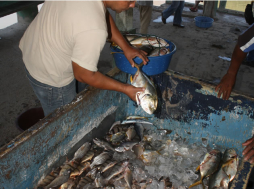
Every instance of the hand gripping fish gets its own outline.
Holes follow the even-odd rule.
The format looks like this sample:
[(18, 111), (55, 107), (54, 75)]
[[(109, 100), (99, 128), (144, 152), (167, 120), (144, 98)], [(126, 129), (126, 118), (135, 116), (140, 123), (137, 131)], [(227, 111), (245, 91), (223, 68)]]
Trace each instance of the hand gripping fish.
[(153, 114), (156, 109), (157, 109), (158, 99), (156, 90), (154, 84), (145, 74), (141, 72), (140, 68), (143, 64), (143, 62), (139, 65), (134, 64), (137, 69), (137, 71), (135, 74), (133, 78), (132, 77), (132, 76), (130, 77), (131, 83), (133, 86), (138, 87), (144, 87), (146, 91), (142, 92), (138, 92), (136, 95), (136, 100), (138, 105), (141, 105), (142, 109), (149, 114)]
[(211, 175), (216, 171), (217, 171), (218, 167), (220, 163), (222, 154), (219, 150), (213, 149), (213, 150), (206, 154), (203, 160), (199, 166), (197, 167), (196, 171), (200, 170), (201, 177), (200, 181), (199, 181), (195, 183), (188, 187), (190, 188), (198, 185), (201, 184), (203, 185), (203, 188), (205, 188), (203, 184), (203, 180), (205, 177), (209, 177)]

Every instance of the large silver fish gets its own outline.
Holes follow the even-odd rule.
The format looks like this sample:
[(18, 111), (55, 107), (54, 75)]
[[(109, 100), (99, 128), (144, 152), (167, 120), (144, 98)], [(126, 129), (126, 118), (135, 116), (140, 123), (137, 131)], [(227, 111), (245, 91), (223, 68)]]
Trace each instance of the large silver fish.
[(149, 57), (161, 56), (166, 54), (170, 53), (169, 49), (165, 47), (161, 47), (163, 48), (157, 48), (152, 51), (149, 55)]
[(239, 164), (239, 160), (238, 156), (236, 152), (233, 148), (229, 148), (231, 149), (226, 149), (223, 156), (223, 163), (222, 168), (229, 177), (230, 175), (230, 181), (232, 181), (234, 179), (237, 172), (238, 164)]
[(229, 176), (224, 172), (222, 168), (220, 168), (219, 171), (218, 171), (212, 175), (209, 179), (209, 187), (207, 188), (212, 189), (228, 189), (228, 185), (230, 181)]
[(203, 180), (205, 177), (209, 177), (211, 175), (216, 171), (217, 171), (218, 167), (220, 163), (222, 154), (219, 150), (213, 149), (213, 150), (206, 154), (203, 160), (199, 166), (197, 167), (196, 171), (200, 170), (201, 177), (200, 181), (199, 181), (195, 183), (188, 187), (190, 188), (198, 185), (201, 184), (203, 185), (203, 189), (204, 188), (203, 181)]
[(133, 78), (132, 79), (132, 75), (130, 78), (131, 80), (131, 84), (136, 87), (144, 87), (146, 91), (142, 92), (138, 92), (136, 95), (136, 100), (138, 105), (141, 105), (142, 109), (149, 114), (153, 114), (156, 109), (157, 109), (158, 99), (156, 90), (154, 84), (145, 74), (141, 72), (140, 68), (143, 64), (142, 62), (139, 66), (135, 65), (136, 69), (137, 67), (137, 71), (135, 74)]
[(144, 36), (130, 35), (126, 35), (127, 40), (133, 45), (138, 46), (150, 45), (154, 47), (166, 47), (170, 45), (163, 39), (155, 36)]
[(234, 178), (236, 174), (238, 166), (239, 161), (237, 155), (236, 151), (232, 148), (225, 150), (222, 160), (222, 164), (219, 171), (212, 175), (210, 179), (209, 180), (209, 189), (214, 189), (218, 188), (223, 189), (227, 189), (229, 184)]

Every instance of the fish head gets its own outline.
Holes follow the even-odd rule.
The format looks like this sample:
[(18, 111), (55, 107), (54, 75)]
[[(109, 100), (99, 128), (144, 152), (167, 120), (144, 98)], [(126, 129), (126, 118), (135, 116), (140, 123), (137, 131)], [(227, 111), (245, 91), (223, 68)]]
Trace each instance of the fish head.
[(146, 95), (140, 100), (141, 107), (145, 110), (143, 111), (147, 112), (149, 114), (153, 114), (156, 109), (157, 109), (158, 99), (156, 95), (148, 95), (150, 94)]
[(226, 149), (223, 156), (223, 162), (226, 162), (232, 159), (233, 159), (237, 158), (237, 154), (235, 150), (236, 149), (231, 148), (230, 149)]
[(222, 155), (221, 151), (217, 150), (218, 149), (214, 149), (208, 153), (210, 154), (210, 155), (219, 157), (220, 159)]

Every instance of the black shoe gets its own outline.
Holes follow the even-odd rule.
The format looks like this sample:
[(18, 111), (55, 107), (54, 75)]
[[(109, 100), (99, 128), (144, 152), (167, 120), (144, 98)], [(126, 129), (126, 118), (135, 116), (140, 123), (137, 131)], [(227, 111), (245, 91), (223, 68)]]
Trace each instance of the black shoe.
[(173, 26), (180, 27), (180, 28), (184, 28), (185, 26), (181, 24), (180, 25), (178, 24), (173, 24)]
[(166, 24), (166, 20), (163, 16), (163, 13), (161, 13), (162, 20), (163, 24)]

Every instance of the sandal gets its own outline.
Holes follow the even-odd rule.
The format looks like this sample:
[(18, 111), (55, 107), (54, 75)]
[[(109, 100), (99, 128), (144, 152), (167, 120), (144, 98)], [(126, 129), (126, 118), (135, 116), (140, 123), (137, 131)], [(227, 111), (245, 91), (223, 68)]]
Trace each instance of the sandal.
[(199, 11), (198, 10), (198, 8), (191, 7), (190, 10), (190, 11), (195, 12)]

